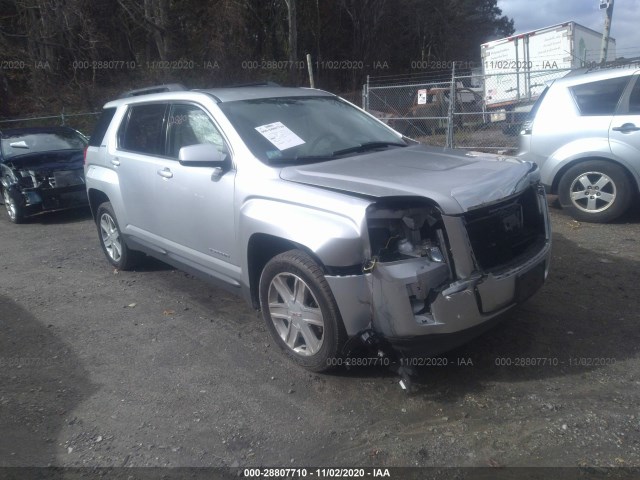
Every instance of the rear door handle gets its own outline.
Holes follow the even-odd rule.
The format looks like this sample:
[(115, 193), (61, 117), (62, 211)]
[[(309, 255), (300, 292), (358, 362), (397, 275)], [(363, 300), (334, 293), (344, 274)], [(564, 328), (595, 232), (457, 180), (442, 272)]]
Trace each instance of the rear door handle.
[(111, 164), (115, 166), (120, 166), (120, 162), (118, 158), (116, 157), (112, 159), (111, 160)]
[(635, 124), (631, 123), (626, 123), (619, 127), (615, 127), (611, 130), (616, 131), (618, 131), (622, 133), (629, 133), (633, 132), (638, 131), (640, 130), (640, 127), (636, 127)]
[(160, 170), (157, 171), (157, 174), (164, 178), (171, 178), (173, 177), (173, 173), (171, 172), (169, 168), (165, 167), (164, 169)]

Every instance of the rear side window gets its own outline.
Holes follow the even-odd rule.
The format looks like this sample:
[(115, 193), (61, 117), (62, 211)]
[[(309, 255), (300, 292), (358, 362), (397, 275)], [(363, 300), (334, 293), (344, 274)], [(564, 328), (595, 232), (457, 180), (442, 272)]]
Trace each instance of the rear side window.
[(635, 115), (640, 114), (640, 77), (637, 78), (634, 87), (630, 95), (629, 102), (629, 114), (633, 114)]
[(139, 153), (155, 155), (164, 155), (165, 151), (164, 120), (167, 104), (148, 104), (144, 105), (137, 105), (130, 107), (127, 121), (123, 125), (119, 134), (119, 147), (122, 149)]
[(613, 115), (622, 94), (629, 80), (629, 77), (619, 77), (575, 86), (570, 88), (581, 114), (586, 116)]
[(115, 107), (110, 108), (105, 108), (102, 113), (100, 118), (95, 126), (92, 134), (89, 141), (89, 146), (98, 147), (100, 146), (105, 136), (107, 130), (114, 115), (116, 111)]

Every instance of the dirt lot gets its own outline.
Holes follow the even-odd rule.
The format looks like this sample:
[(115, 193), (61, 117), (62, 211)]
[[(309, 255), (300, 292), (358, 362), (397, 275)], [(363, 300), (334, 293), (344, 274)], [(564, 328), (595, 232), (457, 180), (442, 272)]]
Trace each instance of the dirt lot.
[(552, 272), (544, 289), (491, 332), (442, 358), (439, 366), (420, 369), (415, 393), (408, 395), (401, 390), (396, 376), (384, 369), (363, 368), (330, 375), (311, 374), (289, 363), (271, 340), (258, 316), (239, 299), (152, 260), (136, 272), (118, 272), (109, 267), (99, 247), (96, 231), (87, 210), (43, 216), (18, 227), (0, 218), (0, 433), (0, 466), (537, 466), (640, 467), (640, 286), (640, 213), (609, 226), (581, 224), (553, 209), (554, 245)]

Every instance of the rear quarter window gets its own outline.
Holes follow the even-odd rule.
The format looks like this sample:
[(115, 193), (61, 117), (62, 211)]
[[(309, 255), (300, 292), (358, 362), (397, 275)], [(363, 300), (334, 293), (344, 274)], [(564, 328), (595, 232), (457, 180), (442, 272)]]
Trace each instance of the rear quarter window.
[(630, 95), (629, 102), (629, 114), (636, 115), (640, 114), (640, 77), (637, 77), (632, 91)]
[(614, 114), (621, 96), (629, 80), (629, 77), (620, 77), (578, 85), (569, 88), (579, 109), (581, 115), (586, 116), (608, 116)]
[(116, 111), (115, 107), (110, 108), (105, 108), (102, 113), (100, 117), (89, 140), (89, 146), (98, 147), (100, 146), (106, 134), (106, 132)]

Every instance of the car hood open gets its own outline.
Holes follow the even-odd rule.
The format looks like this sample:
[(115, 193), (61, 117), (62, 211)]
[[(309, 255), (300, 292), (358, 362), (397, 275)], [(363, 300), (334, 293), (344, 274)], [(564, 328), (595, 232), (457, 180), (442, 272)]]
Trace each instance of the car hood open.
[(417, 145), (408, 147), (394, 148), (314, 164), (286, 167), (281, 170), (280, 177), (285, 180), (341, 191), (374, 197), (403, 196), (421, 196), (435, 201), (445, 213), (451, 215), (460, 214), (472, 208), (491, 203), (517, 193), (539, 178), (535, 164), (508, 157), (476, 152), (468, 152)]
[(78, 168), (82, 168), (83, 164), (83, 152), (79, 149), (69, 149), (71, 150), (48, 151), (30, 153), (11, 157), (5, 161), (5, 164), (14, 168), (23, 169), (27, 168), (38, 170), (66, 170)]

